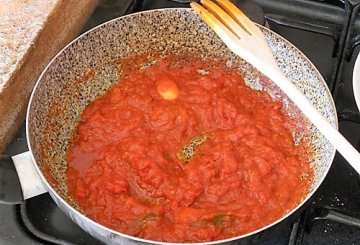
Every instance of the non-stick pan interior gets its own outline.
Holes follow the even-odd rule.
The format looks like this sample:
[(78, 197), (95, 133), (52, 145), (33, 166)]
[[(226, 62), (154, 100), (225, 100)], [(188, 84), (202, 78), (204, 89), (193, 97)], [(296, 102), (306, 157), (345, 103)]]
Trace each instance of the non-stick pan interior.
[[(262, 89), (267, 91), (276, 99), (282, 100), (285, 109), (301, 123), (305, 122), (307, 126), (303, 131), (305, 136), (309, 137), (314, 153), (312, 164), (315, 170), (315, 177), (309, 194), (317, 188), (326, 174), (332, 162), (335, 150), (312, 125), (307, 122), (273, 83), (264, 79), (260, 79), (261, 75), (249, 65), (231, 53), (213, 32), (189, 9), (168, 9), (151, 11), (131, 15), (114, 20), (100, 26), (85, 34), (65, 48), (51, 63), (41, 77), (34, 92), (28, 113), (28, 133), (30, 146), (37, 164), (45, 177), (55, 191), (73, 206), (77, 208), (67, 193), (65, 172), (67, 168), (66, 153), (73, 131), (78, 123), (80, 114), (89, 103), (109, 89), (122, 76), (118, 72), (114, 61), (120, 58), (128, 57), (138, 54), (148, 54), (180, 52), (195, 52), (205, 56), (211, 56), (225, 58), (228, 64), (238, 68), (243, 73), (246, 83), (255, 89)], [(306, 95), (318, 109), (332, 124), (336, 125), (336, 116), (334, 104), (324, 81), (316, 69), (303, 54), (284, 39), (263, 28), (266, 38), (280, 66), (286, 74)]]

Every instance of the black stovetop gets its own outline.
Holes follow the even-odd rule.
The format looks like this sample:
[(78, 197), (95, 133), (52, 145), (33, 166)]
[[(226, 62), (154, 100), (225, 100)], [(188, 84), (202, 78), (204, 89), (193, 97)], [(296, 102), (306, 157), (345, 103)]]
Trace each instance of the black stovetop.
[[(340, 130), (350, 142), (360, 150), (360, 116), (353, 97), (352, 84), (352, 74), (354, 62), (360, 50), (360, 1), (355, 0), (232, 0), (239, 6), (254, 20), (260, 24), (264, 24), (290, 41), (309, 57), (322, 74), (332, 93), (338, 112)], [(315, 194), (313, 199), (307, 203), (302, 211), (285, 222), (246, 240), (246, 244), (288, 244), (292, 245), (307, 244), (360, 244), (360, 177), (346, 162), (341, 156), (337, 154), (332, 167), (324, 182)], [(30, 199), (19, 205), (8, 206), (0, 204), (0, 244), (99, 244), (99, 242), (85, 233), (59, 210), (48, 194), (43, 195)], [(103, 0), (97, 8), (85, 27), (84, 31), (113, 18), (138, 11), (166, 7), (189, 7), (179, 0), (175, 1), (161, 0)], [(27, 150), (24, 125), (7, 150), (7, 154), (12, 155), (20, 153)]]

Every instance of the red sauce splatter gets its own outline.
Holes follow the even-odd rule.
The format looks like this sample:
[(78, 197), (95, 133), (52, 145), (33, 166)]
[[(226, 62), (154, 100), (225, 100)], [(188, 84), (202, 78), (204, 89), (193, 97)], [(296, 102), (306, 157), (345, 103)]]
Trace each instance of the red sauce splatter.
[[(68, 163), (67, 180), (69, 191), (87, 216), (106, 226), (127, 234), (157, 241), (180, 242), (195, 242), (217, 240), (248, 233), (271, 223), (280, 218), (299, 203), (307, 193), (313, 174), (309, 164), (310, 151), (304, 141), (295, 147), (290, 129), (294, 122), (282, 113), (282, 105), (263, 92), (252, 90), (244, 84), (242, 76), (236, 71), (226, 67), (223, 61), (203, 60), (187, 57), (170, 56), (144, 69), (134, 69), (136, 61), (121, 67), (123, 75), (118, 84), (86, 108), (81, 117), (68, 153)], [(172, 100), (165, 100), (158, 93), (156, 83), (165, 79), (174, 82), (178, 88), (178, 96)], [(195, 145), (193, 155), (189, 161), (180, 161), (179, 154), (190, 141), (204, 135), (206, 140)], [(200, 68), (207, 71), (198, 72)]]
[(45, 163), (43, 166), (43, 170), (42, 171), (44, 175), (47, 180), (53, 187), (57, 187), (59, 183), (55, 177), (54, 177), (52, 173), (51, 168), (49, 165), (50, 164)]
[(82, 77), (77, 80), (75, 80), (75, 82), (80, 83), (80, 84), (89, 80), (90, 79), (94, 78), (96, 74), (96, 71), (91, 69), (92, 70), (87, 71)]

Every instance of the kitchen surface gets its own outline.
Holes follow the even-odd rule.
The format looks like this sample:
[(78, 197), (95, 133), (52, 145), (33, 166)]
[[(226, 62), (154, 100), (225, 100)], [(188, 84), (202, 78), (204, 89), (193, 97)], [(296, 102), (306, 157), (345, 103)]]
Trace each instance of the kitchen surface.
[[(354, 64), (360, 49), (360, 1), (354, 0), (233, 0), (250, 18), (260, 24), (268, 27), (291, 42), (303, 52), (316, 66), (324, 78), (333, 96), (337, 109), (340, 132), (360, 151), (360, 115), (354, 99), (352, 87), (352, 77)], [(303, 208), (283, 222), (255, 235), (243, 240), (238, 244), (287, 244), (291, 245), (312, 244), (360, 244), (360, 177), (338, 153), (329, 172), (323, 183), (313, 197)], [(100, 242), (90, 236), (75, 224), (61, 211), (48, 194), (43, 194), (37, 197), (32, 198), (19, 205), (6, 205), (0, 204), (0, 244), (100, 244)], [(188, 1), (174, 0), (102, 0), (84, 27), (82, 33), (111, 19), (132, 13), (152, 9), (174, 7), (189, 7)], [(6, 151), (6, 155), (15, 155), (27, 150), (24, 124)]]

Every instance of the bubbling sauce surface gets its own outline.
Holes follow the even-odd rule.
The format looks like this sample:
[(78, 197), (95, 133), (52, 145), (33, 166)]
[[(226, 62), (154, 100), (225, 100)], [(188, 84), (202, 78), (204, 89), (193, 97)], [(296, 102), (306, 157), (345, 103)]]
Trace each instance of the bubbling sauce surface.
[(126, 234), (156, 241), (179, 242), (198, 242), (224, 239), (251, 232), (275, 221), (299, 204), (308, 192), (313, 175), (309, 162), (311, 152), (305, 141), (295, 146), (291, 131), (296, 123), (282, 112), (282, 103), (274, 100), (265, 92), (253, 90), (245, 85), (242, 77), (237, 70), (228, 68), (223, 61), (202, 59), (184, 55), (170, 55), (148, 66), (138, 69), (144, 58), (139, 57), (123, 60), (120, 68), (122, 75), (117, 84), (103, 96), (94, 101), (84, 110), (68, 152), (67, 182), (69, 193), (88, 217), (108, 227)]

